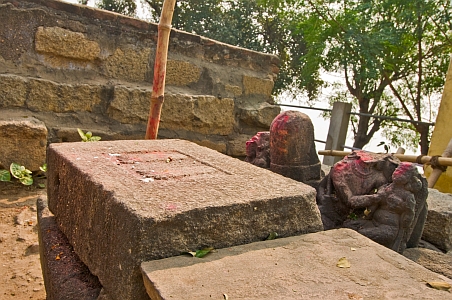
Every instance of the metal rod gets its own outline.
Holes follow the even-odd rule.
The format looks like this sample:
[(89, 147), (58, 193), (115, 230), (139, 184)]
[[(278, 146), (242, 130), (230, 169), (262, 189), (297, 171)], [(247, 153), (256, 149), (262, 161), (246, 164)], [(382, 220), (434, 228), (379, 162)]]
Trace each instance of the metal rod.
[(367, 113), (352, 112), (349, 114), (355, 115), (371, 117), (378, 119), (382, 119), (389, 120), (399, 121), (416, 124), (423, 124), (431, 126), (433, 126), (436, 124), (433, 122), (426, 122), (410, 120), (392, 117), (376, 115), (369, 114)]
[[(418, 163), (425, 164), (430, 163), (432, 157), (430, 156), (422, 156), (420, 157), (420, 161), (418, 161), (418, 156), (414, 155), (394, 154), (393, 155), (393, 156), (398, 158), (399, 160), (407, 162)], [(340, 156), (345, 156), (350, 154), (351, 152), (344, 151), (330, 150), (319, 150), (318, 153), (319, 155)], [(452, 158), (440, 157), (438, 159), (438, 164), (442, 165), (443, 166), (452, 166)]]
[[(427, 122), (412, 120), (404, 119), (393, 117), (377, 115), (374, 115), (366, 113), (354, 112), (350, 112), (351, 115), (355, 115), (371, 117), (379, 119), (391, 120), (395, 121), (399, 121), (416, 124), (423, 124), (431, 126), (435, 126), (435, 122)], [(333, 110), (329, 109), (320, 108), (305, 106), (294, 105), (284, 104), (278, 104), (274, 104), (278, 106), (283, 106), (297, 108), (308, 109), (330, 112)]]
[(330, 112), (332, 111), (331, 109), (315, 108), (316, 107), (302, 106), (293, 105), (283, 104), (276, 104), (274, 105), (280, 106), (284, 106), (288, 107), (299, 108), (315, 110)]

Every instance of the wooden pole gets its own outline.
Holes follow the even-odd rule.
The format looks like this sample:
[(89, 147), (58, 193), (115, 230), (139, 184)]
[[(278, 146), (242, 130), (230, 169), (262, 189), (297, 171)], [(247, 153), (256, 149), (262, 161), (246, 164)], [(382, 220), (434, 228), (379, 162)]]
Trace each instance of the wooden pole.
[(153, 89), (151, 97), (150, 111), (146, 131), (145, 139), (156, 139), (157, 137), (160, 120), (161, 111), (164, 100), (165, 80), (169, 38), (171, 30), (171, 23), (174, 11), (176, 0), (164, 0), (161, 16), (158, 26), (158, 38), (154, 68)]
[[(429, 188), (433, 188), (443, 171), (444, 170), (437, 169), (433, 169), (429, 177), (428, 178), (428, 186)], [(449, 142), (442, 155), (442, 157), (451, 157), (452, 155), (452, 138)]]
[[(399, 160), (407, 162), (426, 164), (426, 163), (430, 163), (432, 158), (431, 156), (421, 156), (420, 160), (418, 162), (418, 156), (414, 155), (394, 154), (393, 155), (393, 156), (398, 158)], [(349, 154), (352, 152), (343, 151), (325, 150), (321, 150), (317, 152), (320, 155), (341, 156), (344, 157)], [(452, 158), (444, 157), (439, 157), (438, 160), (438, 164), (444, 166), (452, 166)]]

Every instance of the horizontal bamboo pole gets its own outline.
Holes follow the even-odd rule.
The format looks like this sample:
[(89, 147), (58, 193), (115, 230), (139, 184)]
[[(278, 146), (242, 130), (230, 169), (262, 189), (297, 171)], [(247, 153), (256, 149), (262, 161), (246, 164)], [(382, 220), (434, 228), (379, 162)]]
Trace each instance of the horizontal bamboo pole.
[[(351, 152), (346, 151), (330, 150), (322, 150), (318, 151), (319, 156), (320, 155), (333, 156), (345, 156), (350, 154)], [(401, 161), (416, 163), (417, 163), (417, 158), (419, 157), (415, 155), (393, 154), (394, 157), (396, 157)], [(438, 164), (439, 164), (443, 166), (452, 166), (452, 158), (443, 157), (439, 157), (438, 160)], [(422, 156), (420, 160), (420, 164), (425, 164), (430, 163), (432, 157), (430, 156)]]

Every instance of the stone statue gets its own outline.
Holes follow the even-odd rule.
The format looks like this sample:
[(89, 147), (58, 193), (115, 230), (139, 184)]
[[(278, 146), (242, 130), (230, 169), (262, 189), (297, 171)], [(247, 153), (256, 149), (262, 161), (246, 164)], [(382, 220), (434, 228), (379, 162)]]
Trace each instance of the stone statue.
[(321, 165), (316, 151), (314, 139), (314, 128), (311, 120), (308, 115), (297, 111), (293, 111), (289, 110), (279, 114), (272, 122), (270, 128), (270, 170), (274, 172), (312, 186), (316, 188), (319, 184), (322, 176), (321, 169)]
[(246, 142), (246, 151), (247, 157), (246, 155), (245, 161), (260, 167), (265, 168), (269, 168), (270, 166), (269, 142), (270, 136), (270, 132), (259, 132)]
[(407, 247), (416, 247), (421, 237), (427, 213), (427, 207), (426, 200), (428, 191), (426, 179), (418, 172), (416, 167), (410, 163), (401, 163), (397, 158), (387, 154), (375, 154), (362, 151), (356, 151), (346, 157), (341, 161), (334, 165), (330, 173), (321, 183), (318, 189), (317, 200), (325, 230), (342, 227), (351, 228), (379, 243), (400, 253)]
[(317, 155), (314, 140), (314, 128), (309, 116), (297, 111), (287, 111), (278, 115), (273, 121), (270, 127), (270, 132), (260, 132), (246, 142), (246, 161), (263, 168), (268, 168), (274, 172), (312, 186), (316, 188), (320, 182), (323, 174), (321, 170), (321, 165)]

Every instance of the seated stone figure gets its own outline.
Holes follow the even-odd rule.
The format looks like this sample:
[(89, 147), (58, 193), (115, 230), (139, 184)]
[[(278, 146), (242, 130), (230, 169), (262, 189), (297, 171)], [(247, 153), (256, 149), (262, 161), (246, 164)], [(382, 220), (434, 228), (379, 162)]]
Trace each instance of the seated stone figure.
[(416, 167), (410, 163), (402, 163), (391, 155), (367, 153), (362, 151), (357, 151), (347, 156), (341, 161), (334, 165), (329, 175), (322, 181), (317, 194), (317, 200), (325, 230), (335, 228), (346, 227), (354, 229), (362, 234), (383, 245), (401, 253), (407, 247), (416, 247), (420, 239), (427, 214), (426, 200), (428, 191), (425, 178), (418, 172)]
[(401, 163), (397, 168), (392, 175), (392, 183), (386, 184), (380, 187), (375, 194), (367, 195), (352, 196), (349, 200), (350, 206), (354, 209), (365, 208), (365, 214), (363, 219), (345, 221), (343, 226), (354, 229), (364, 235), (381, 244), (398, 252), (402, 252), (405, 248), (417, 220), (415, 212), (417, 201), (423, 199), (416, 199), (416, 195), (420, 195), (423, 187), (425, 187), (415, 166), (410, 163)]
[(336, 228), (340, 228), (350, 213), (351, 205), (347, 202), (352, 196), (371, 194), (379, 187), (390, 182), (392, 174), (400, 162), (398, 159), (387, 154), (378, 154), (361, 151), (354, 151), (332, 167), (330, 173), (321, 181), (317, 191), (317, 203), (321, 213), (323, 225), (325, 230)]

